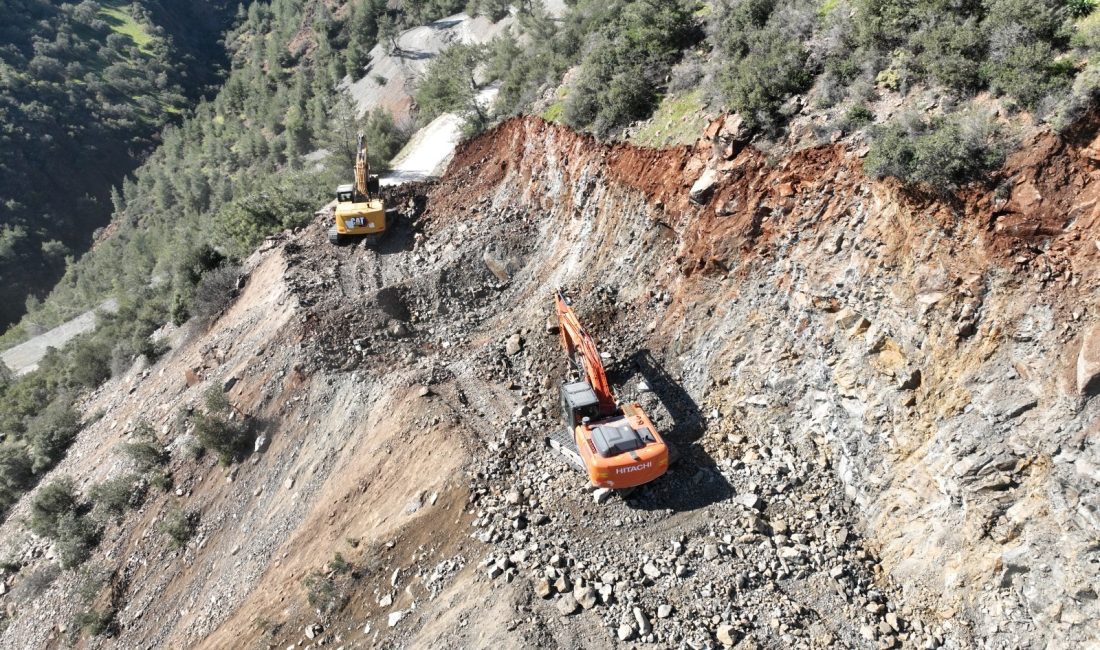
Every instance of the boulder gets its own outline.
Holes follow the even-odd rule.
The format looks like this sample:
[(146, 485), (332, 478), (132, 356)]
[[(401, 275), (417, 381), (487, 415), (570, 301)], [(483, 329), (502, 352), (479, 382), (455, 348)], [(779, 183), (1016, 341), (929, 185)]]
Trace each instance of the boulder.
[(577, 600), (570, 594), (562, 594), (556, 603), (557, 610), (561, 616), (569, 616), (575, 614), (578, 610), (579, 606)]
[(736, 628), (730, 625), (722, 625), (718, 627), (716, 635), (721, 644), (726, 647), (733, 647), (737, 642)]
[(597, 603), (597, 594), (594, 588), (591, 585), (583, 587), (579, 587), (574, 590), (573, 595), (575, 599), (585, 610), (592, 609)]
[(1097, 323), (1084, 333), (1077, 361), (1076, 377), (1077, 381), (1077, 390), (1080, 395), (1087, 396), (1100, 392), (1100, 323)]
[(713, 193), (718, 180), (718, 174), (716, 170), (707, 168), (699, 177), (692, 186), (689, 193), (689, 199), (696, 204), (703, 204), (710, 198)]

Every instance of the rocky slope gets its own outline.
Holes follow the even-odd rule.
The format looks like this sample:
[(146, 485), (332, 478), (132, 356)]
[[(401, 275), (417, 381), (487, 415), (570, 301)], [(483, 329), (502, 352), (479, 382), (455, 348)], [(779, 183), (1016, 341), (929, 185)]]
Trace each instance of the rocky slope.
[[(87, 646), (580, 647), (1088, 647), (1096, 642), (1096, 442), (1097, 341), (1091, 304), (1097, 290), (1096, 123), (1086, 123), (1065, 139), (1037, 133), (1005, 167), (994, 191), (971, 190), (951, 202), (918, 196), (861, 176), (859, 158), (840, 142), (772, 160), (740, 141), (735, 119), (715, 122), (696, 146), (664, 151), (605, 144), (529, 117), (513, 120), (460, 147), (441, 182), (393, 191), (404, 215), (397, 230), (379, 246), (328, 247), (322, 222), (269, 240), (249, 261), (241, 296), (207, 331), (177, 331), (173, 350), (155, 365), (112, 382), (88, 399), (87, 413), (101, 412), (55, 473), (77, 476), (85, 486), (122, 471), (126, 462), (114, 448), (144, 416), (171, 450), (174, 487), (111, 527), (91, 564), (110, 569), (111, 596), (119, 605), (117, 639), (79, 639), (73, 628), (78, 574), (45, 579), (53, 550), (21, 529), (26, 502), (0, 530), (4, 554), (23, 565), (6, 583), (4, 647)], [(557, 420), (555, 387), (566, 367), (547, 323), (553, 287), (566, 287), (606, 353), (621, 396), (641, 399), (681, 456), (666, 477), (627, 496), (595, 494), (543, 442)], [(248, 461), (228, 468), (185, 454), (190, 434), (177, 414), (211, 386), (220, 386), (263, 436)], [(169, 546), (155, 524), (175, 505), (202, 513), (196, 536), (180, 551)], [(336, 610), (321, 614), (303, 582), (318, 570), (341, 600)], [(351, 568), (328, 565), (339, 552)]]

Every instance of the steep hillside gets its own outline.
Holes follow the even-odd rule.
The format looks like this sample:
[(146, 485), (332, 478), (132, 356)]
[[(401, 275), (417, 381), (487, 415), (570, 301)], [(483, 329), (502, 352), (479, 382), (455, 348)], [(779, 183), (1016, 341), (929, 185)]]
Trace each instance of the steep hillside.
[[(329, 247), (321, 221), (267, 240), (245, 265), (240, 296), (206, 331), (191, 325), (172, 334), (175, 347), (155, 364), (109, 381), (81, 406), (99, 414), (49, 479), (74, 476), (79, 492), (136, 469), (117, 445), (150, 436), (169, 449), (167, 494), (150, 489), (143, 504), (110, 522), (84, 573), (48, 569), (62, 548), (21, 531), (40, 489), (3, 526), (5, 647), (40, 647), (77, 638), (80, 612), (109, 613), (108, 638), (83, 636), (87, 645), (430, 647), (906, 647), (1087, 646), (1095, 641), (1095, 447), (1087, 433), (1097, 414), (1090, 304), (1098, 291), (1094, 168), (1096, 121), (1087, 121), (1066, 139), (1041, 131), (999, 173), (1005, 191), (971, 191), (953, 202), (931, 200), (863, 175), (859, 158), (839, 144), (810, 148), (776, 162), (736, 141), (720, 119), (695, 146), (663, 151), (605, 144), (529, 117), (512, 120), (463, 146), (439, 185), (401, 189), (402, 226), (380, 246)], [(542, 442), (558, 422), (556, 384), (566, 369), (556, 336), (547, 329), (550, 287), (567, 287), (606, 353), (620, 396), (642, 399), (681, 457), (666, 477), (628, 496), (595, 503), (576, 473)], [(212, 394), (225, 396), (258, 438), (229, 465), (189, 452), (206, 427)]]
[(0, 263), (0, 327), (5, 328), (22, 317), (27, 297), (42, 298), (61, 276), (68, 259), (86, 251), (95, 231), (107, 224), (113, 209), (111, 193), (154, 147), (158, 131), (219, 80), (217, 72), (226, 59), (218, 41), (231, 22), (238, 3), (220, 0), (180, 3), (149, 0), (134, 3), (111, 1), (67, 4), (33, 0), (4, 2), (5, 23), (0, 29), (0, 110), (5, 126), (0, 136)]

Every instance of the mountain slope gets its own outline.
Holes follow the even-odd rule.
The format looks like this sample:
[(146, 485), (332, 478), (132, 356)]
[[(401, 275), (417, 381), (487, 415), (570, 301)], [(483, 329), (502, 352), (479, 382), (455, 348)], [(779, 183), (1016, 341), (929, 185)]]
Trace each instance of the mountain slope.
[[(321, 221), (267, 240), (248, 262), (241, 297), (205, 332), (189, 325), (157, 365), (109, 382), (84, 405), (102, 412), (51, 476), (78, 476), (81, 493), (129, 467), (116, 443), (133, 440), (142, 417), (170, 449), (173, 487), (113, 523), (91, 562), (112, 575), (97, 601), (79, 602), (77, 573), (65, 573), (34, 600), (55, 627), (19, 613), (29, 605), (27, 582), (49, 564), (49, 543), (20, 535), (16, 516), (0, 532), (21, 571), (8, 579), (16, 612), (2, 638), (5, 645), (39, 646), (87, 607), (103, 607), (109, 590), (119, 643), (224, 646), (321, 642), (349, 647), (497, 647), (504, 645), (628, 647), (619, 636), (667, 645), (721, 643), (724, 638), (762, 647), (973, 647), (981, 641), (1084, 646), (1095, 633), (1090, 590), (1095, 447), (1085, 434), (1100, 405), (1070, 377), (1091, 317), (1072, 313), (1097, 292), (1093, 153), (1097, 122), (1087, 122), (1068, 140), (1042, 132), (1001, 172), (1016, 179), (1008, 196), (975, 190), (956, 204), (932, 201), (862, 175), (859, 158), (840, 145), (809, 149), (775, 163), (751, 147), (729, 150), (706, 137), (694, 147), (663, 151), (613, 146), (531, 118), (511, 121), (461, 147), (441, 183), (392, 198), (404, 210), (400, 226), (380, 248), (328, 246)], [(621, 397), (642, 399), (682, 457), (669, 475), (632, 495), (596, 505), (574, 472), (541, 441), (558, 422), (555, 387), (566, 365), (546, 323), (550, 286), (567, 286), (604, 352)], [(188, 455), (199, 421), (177, 413), (201, 406), (210, 391), (225, 395), (262, 438), (237, 465)], [(162, 524), (177, 508), (198, 513), (193, 537), (173, 549)], [(591, 586), (594, 607), (564, 618), (557, 609), (574, 596), (587, 602)], [(718, 120), (708, 132), (721, 144), (729, 134)]]
[(42, 298), (63, 273), (68, 259), (84, 252), (91, 244), (94, 232), (108, 223), (113, 208), (110, 194), (153, 148), (157, 132), (217, 81), (217, 69), (226, 60), (217, 42), (233, 16), (237, 4), (222, 0), (204, 0), (179, 7), (177, 3), (149, 0), (133, 4), (112, 1), (65, 4), (34, 0), (9, 0), (2, 7), (9, 18), (0, 29), (0, 111), (5, 127), (0, 134), (0, 197), (5, 198), (0, 208), (0, 328), (20, 319), (27, 297)]

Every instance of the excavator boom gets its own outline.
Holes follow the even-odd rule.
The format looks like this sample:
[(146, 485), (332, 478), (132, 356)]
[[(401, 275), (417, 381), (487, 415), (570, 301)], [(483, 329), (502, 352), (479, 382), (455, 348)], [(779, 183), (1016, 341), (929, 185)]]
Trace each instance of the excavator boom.
[(605, 415), (615, 412), (616, 403), (603, 365), (593, 337), (584, 329), (563, 292), (558, 290), (555, 297), (556, 307), (559, 324), (559, 331), (563, 346), (572, 362), (577, 365), (595, 393), (600, 405), (600, 412)]

